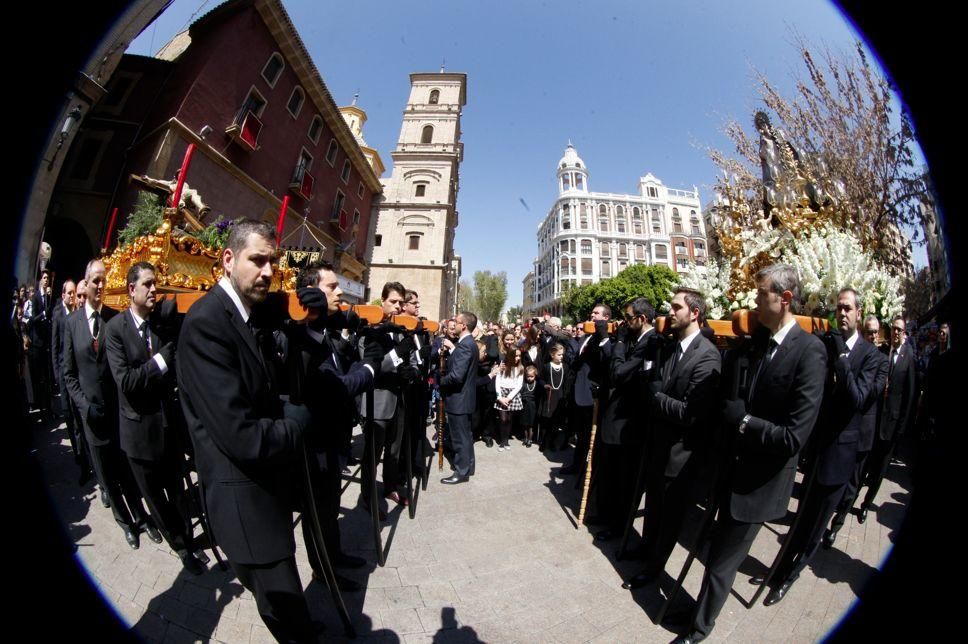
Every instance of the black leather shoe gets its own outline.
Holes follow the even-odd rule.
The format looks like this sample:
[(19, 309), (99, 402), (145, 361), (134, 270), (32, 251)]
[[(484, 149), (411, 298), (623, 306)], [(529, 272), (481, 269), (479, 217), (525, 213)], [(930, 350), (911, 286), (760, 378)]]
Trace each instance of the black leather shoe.
[(136, 550), (139, 549), (140, 543), (138, 534), (126, 527), (122, 527), (123, 532), (126, 540), (128, 544), (131, 548)]
[(702, 641), (706, 637), (696, 632), (692, 632), (685, 635), (681, 635), (673, 640), (672, 644), (691, 644)]
[(756, 586), (760, 586), (764, 584), (766, 580), (766, 575), (755, 575), (749, 579), (749, 584)]
[(162, 537), (156, 527), (149, 523), (144, 526), (144, 531), (152, 542), (159, 544), (163, 541)]
[(448, 477), (441, 479), (440, 483), (449, 485), (462, 483), (468, 481), (470, 477), (460, 477), (456, 473)]
[(359, 568), (364, 567), (367, 563), (365, 559), (340, 552), (333, 559), (333, 565), (336, 566), (346, 568)]
[(180, 558), (184, 569), (193, 575), (198, 576), (204, 574), (207, 570), (206, 566), (193, 554), (187, 553)]
[(825, 549), (831, 549), (836, 541), (837, 531), (833, 531), (829, 529), (825, 531), (825, 532), (822, 538), (822, 547)]
[(594, 539), (596, 541), (604, 541), (613, 539), (618, 537), (618, 534), (609, 529), (604, 529), (595, 534)]
[(622, 584), (622, 589), (632, 590), (640, 588), (653, 582), (656, 578), (655, 576), (647, 573), (639, 573)]
[(200, 562), (204, 565), (208, 565), (210, 563), (210, 559), (205, 552), (201, 549), (194, 551), (194, 557)]
[(487, 438), (484, 440), (486, 447), (491, 448), (493, 447), (493, 441), (491, 438)]
[(100, 492), (100, 500), (102, 504), (106, 508), (110, 508), (111, 506), (110, 498), (109, 497), (105, 490), (102, 489)]
[(868, 512), (868, 508), (862, 507), (859, 511), (857, 517), (858, 524), (864, 524), (867, 518)]
[(792, 581), (786, 581), (778, 587), (771, 589), (764, 600), (764, 606), (771, 606), (782, 600), (791, 587), (793, 583)]

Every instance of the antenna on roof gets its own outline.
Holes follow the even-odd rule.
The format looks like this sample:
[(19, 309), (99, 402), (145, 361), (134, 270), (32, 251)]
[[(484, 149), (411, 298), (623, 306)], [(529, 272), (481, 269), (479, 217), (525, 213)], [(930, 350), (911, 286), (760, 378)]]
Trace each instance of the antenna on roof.
[(440, 73), (444, 73), (445, 69), (445, 61), (446, 63), (445, 57), (442, 61), (439, 74)]
[(355, 106), (357, 105), (357, 101), (359, 97), (359, 90), (358, 90), (354, 93), (353, 98), (352, 105)]

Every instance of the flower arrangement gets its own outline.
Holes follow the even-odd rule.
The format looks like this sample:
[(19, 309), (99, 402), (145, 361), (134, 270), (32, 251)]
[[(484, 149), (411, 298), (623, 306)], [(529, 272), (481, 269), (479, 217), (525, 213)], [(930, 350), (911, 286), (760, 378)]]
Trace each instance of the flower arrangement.
[(224, 247), (232, 228), (241, 219), (225, 220), (220, 214), (217, 219), (200, 231), (196, 236), (204, 245), (215, 250), (220, 250)]
[[(848, 286), (861, 294), (863, 311), (886, 321), (902, 313), (904, 304), (900, 280), (875, 261), (871, 253), (864, 250), (856, 237), (827, 222), (798, 236), (778, 231), (744, 230), (741, 234), (743, 256), (734, 259), (737, 266), (744, 266), (763, 253), (773, 261), (780, 261), (794, 266), (800, 275), (801, 311), (818, 316), (827, 316), (835, 310), (839, 291)], [(737, 308), (755, 308), (756, 290), (739, 290), (733, 263), (727, 258), (722, 260), (710, 259), (704, 272), (692, 265), (682, 278), (681, 284), (704, 293), (708, 318), (725, 319)]]

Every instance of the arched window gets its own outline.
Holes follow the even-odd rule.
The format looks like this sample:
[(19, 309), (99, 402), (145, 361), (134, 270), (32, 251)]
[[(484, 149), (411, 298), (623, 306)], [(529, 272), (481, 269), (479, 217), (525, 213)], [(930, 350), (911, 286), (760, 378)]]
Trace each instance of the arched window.
[(315, 143), (318, 143), (323, 124), (322, 118), (318, 114), (313, 117), (308, 133), (308, 137)]
[(632, 213), (632, 217), (633, 233), (636, 235), (643, 235), (643, 226), (641, 210), (639, 207), (634, 207)]
[(600, 242), (600, 256), (604, 258), (610, 257), (610, 244), (607, 242)]
[(618, 258), (628, 258), (628, 245), (625, 243), (620, 243), (619, 246)]
[(691, 227), (693, 235), (701, 235), (700, 223), (698, 218), (693, 214), (691, 221)]
[(581, 174), (575, 173), (575, 188), (578, 190), (584, 190), (583, 182), (583, 178)]
[(635, 244), (635, 260), (645, 260), (645, 249), (644, 245), (640, 244)]
[(672, 211), (673, 228), (675, 233), (682, 233), (682, 221), (678, 209), (674, 207)]
[(304, 102), (305, 95), (301, 87), (296, 87), (294, 88), (287, 104), (287, 111), (295, 118), (298, 114)]
[(592, 241), (589, 239), (583, 239), (580, 246), (582, 255), (592, 255)]
[(562, 191), (566, 191), (570, 190), (571, 184), (570, 177), (571, 177), (570, 173), (566, 173), (562, 175)]
[(598, 222), (600, 231), (607, 232), (609, 231), (609, 218), (607, 212), (607, 207), (602, 203), (599, 207), (599, 215)]
[(434, 105), (438, 104), (439, 100), (440, 91), (435, 89), (430, 92), (429, 100), (429, 104)]
[(421, 143), (426, 144), (431, 143), (433, 135), (434, 128), (430, 125), (423, 126), (421, 137)]
[(616, 225), (616, 232), (621, 233), (626, 233), (626, 220), (623, 206), (617, 206), (616, 209), (615, 219)]
[(275, 84), (284, 68), (284, 61), (281, 55), (277, 51), (270, 56), (270, 57), (263, 68), (262, 75), (265, 80), (270, 87), (274, 87)]
[(562, 229), (566, 230), (570, 229), (570, 207), (567, 203), (562, 206)]
[(657, 207), (652, 209), (651, 221), (652, 229), (653, 233), (657, 234), (661, 233), (661, 219)]

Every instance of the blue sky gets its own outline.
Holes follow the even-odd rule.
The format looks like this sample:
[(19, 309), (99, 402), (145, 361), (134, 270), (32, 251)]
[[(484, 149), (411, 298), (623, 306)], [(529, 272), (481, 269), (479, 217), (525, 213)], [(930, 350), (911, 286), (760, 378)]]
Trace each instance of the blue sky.
[[(759, 70), (792, 95), (792, 75), (802, 68), (791, 37), (794, 29), (810, 42), (848, 53), (857, 35), (827, 0), (775, 1), (745, 0), (741, 2), (577, 0), (498, 2), (423, 1), (419, 3), (359, 0), (340, 3), (318, 0), (283, 0), (284, 5), (338, 105), (350, 104), (354, 93), (360, 91), (359, 105), (369, 113), (363, 136), (389, 166), (399, 132), (411, 72), (445, 69), (468, 74), (467, 101), (462, 120), (465, 159), (461, 168), (460, 221), (455, 240), (456, 252), (462, 256), (464, 279), (470, 280), (475, 270), (508, 271), (508, 306), (522, 303), (522, 281), (537, 251), (536, 229), (557, 196), (555, 166), (570, 138), (587, 164), (590, 190), (634, 194), (638, 178), (650, 172), (674, 189), (698, 186), (704, 206), (711, 198), (717, 170), (704, 152), (707, 147), (731, 149), (720, 129), (727, 117), (750, 123), (758, 106), (753, 76)], [(200, 0), (178, 0), (130, 46), (129, 53), (151, 55), (173, 35), (220, 3)], [(924, 250), (915, 249), (915, 265), (925, 265)]]

